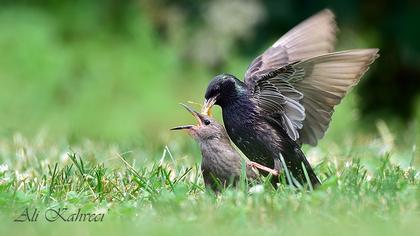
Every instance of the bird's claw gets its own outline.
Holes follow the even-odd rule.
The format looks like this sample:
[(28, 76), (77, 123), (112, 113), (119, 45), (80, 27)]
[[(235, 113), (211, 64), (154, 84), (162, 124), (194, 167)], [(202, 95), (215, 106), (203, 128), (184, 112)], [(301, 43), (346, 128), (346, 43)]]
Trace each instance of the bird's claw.
[(250, 161), (246, 163), (248, 164), (247, 165), (252, 168), (258, 169), (269, 173), (273, 175), (274, 176), (278, 176), (279, 174), (279, 172), (278, 171), (267, 167), (255, 162)]

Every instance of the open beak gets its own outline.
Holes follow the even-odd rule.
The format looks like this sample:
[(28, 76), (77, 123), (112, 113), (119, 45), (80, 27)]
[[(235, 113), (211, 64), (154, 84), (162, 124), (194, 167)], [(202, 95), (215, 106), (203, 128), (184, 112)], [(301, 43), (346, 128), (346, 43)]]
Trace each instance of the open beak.
[[(203, 124), (204, 117), (199, 113), (195, 111), (186, 105), (181, 103), (180, 105), (181, 105), (186, 109), (195, 117), (198, 122), (198, 126), (204, 125)], [(179, 126), (169, 129), (172, 130), (179, 130), (186, 129), (188, 130), (194, 127), (196, 125), (182, 125), (184, 126)]]
[(206, 115), (211, 116), (211, 109), (216, 102), (218, 97), (218, 95), (215, 96), (205, 100), (204, 104), (202, 108), (201, 113)]

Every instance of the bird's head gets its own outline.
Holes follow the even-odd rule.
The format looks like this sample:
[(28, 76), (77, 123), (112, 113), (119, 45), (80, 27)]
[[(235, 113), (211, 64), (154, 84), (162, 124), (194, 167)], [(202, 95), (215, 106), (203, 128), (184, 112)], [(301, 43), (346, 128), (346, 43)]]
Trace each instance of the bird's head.
[(178, 126), (171, 129), (172, 130), (184, 130), (188, 133), (195, 139), (200, 142), (212, 139), (219, 139), (223, 138), (223, 135), (228, 135), (225, 132), (224, 127), (220, 124), (213, 118), (205, 114), (201, 114), (187, 106), (183, 104), (180, 105), (184, 106), (196, 119), (199, 124), (193, 125), (188, 125)]
[(212, 106), (216, 104), (217, 105), (223, 106), (230, 98), (236, 94), (236, 91), (240, 82), (235, 76), (228, 74), (221, 74), (214, 77), (209, 84), (206, 91), (205, 96), (205, 102), (202, 109), (201, 113), (205, 114), (210, 115), (210, 111)]

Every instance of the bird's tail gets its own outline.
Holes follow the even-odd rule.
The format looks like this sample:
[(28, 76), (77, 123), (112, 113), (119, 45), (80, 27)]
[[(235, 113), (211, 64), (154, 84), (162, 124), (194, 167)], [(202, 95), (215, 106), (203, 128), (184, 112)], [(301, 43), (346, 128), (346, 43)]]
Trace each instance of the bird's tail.
[(294, 184), (297, 185), (302, 183), (307, 184), (313, 189), (322, 184), (321, 183), (321, 182), (310, 164), (309, 163), (302, 151), (300, 149), (298, 150), (297, 151), (297, 156), (299, 156), (298, 160), (293, 162), (300, 162), (300, 166), (298, 163), (287, 163), (281, 154), (280, 155), (280, 160), (281, 160), (287, 176), (287, 171), (289, 171), (290, 178), (289, 183), (290, 181)]
[(287, 183), (292, 185), (296, 187), (302, 187), (302, 185), (306, 184), (312, 189), (318, 187), (321, 183), (302, 151), (298, 148), (296, 148), (293, 157), (288, 157), (288, 155), (285, 159), (281, 153), (279, 153), (279, 166), (275, 164), (275, 169), (277, 169), (284, 172), (286, 179)]

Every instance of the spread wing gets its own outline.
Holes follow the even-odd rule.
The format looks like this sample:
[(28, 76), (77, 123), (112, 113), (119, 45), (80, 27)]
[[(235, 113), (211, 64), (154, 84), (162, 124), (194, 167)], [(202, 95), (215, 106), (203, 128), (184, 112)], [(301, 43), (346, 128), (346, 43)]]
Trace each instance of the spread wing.
[(246, 72), (244, 82), (250, 87), (255, 86), (256, 80), (264, 74), (274, 69), (277, 69), (293, 62), (299, 61), (303, 59), (325, 54), (333, 51), (335, 42), (337, 29), (334, 15), (330, 10), (326, 9), (307, 19), (296, 26), (279, 39), (268, 49), (251, 63)]
[(258, 105), (263, 116), (279, 122), (291, 138), (295, 141), (299, 136), (299, 130), (302, 128), (305, 117), (305, 109), (302, 104), (303, 94), (295, 89), (289, 82), (291, 78), (298, 78), (300, 72), (290, 65), (262, 76), (256, 83), (253, 95), (254, 99)]
[(378, 49), (358, 49), (325, 54), (307, 59), (284, 66), (278, 69), (266, 71), (265, 73), (258, 73), (254, 78), (255, 86), (251, 88), (253, 98), (264, 115), (281, 122), (282, 126), (291, 138), (301, 143), (316, 145), (318, 140), (322, 138), (328, 127), (335, 105), (339, 104), (341, 100), (349, 90), (352, 87), (356, 84), (367, 70), (369, 65), (378, 57)]

